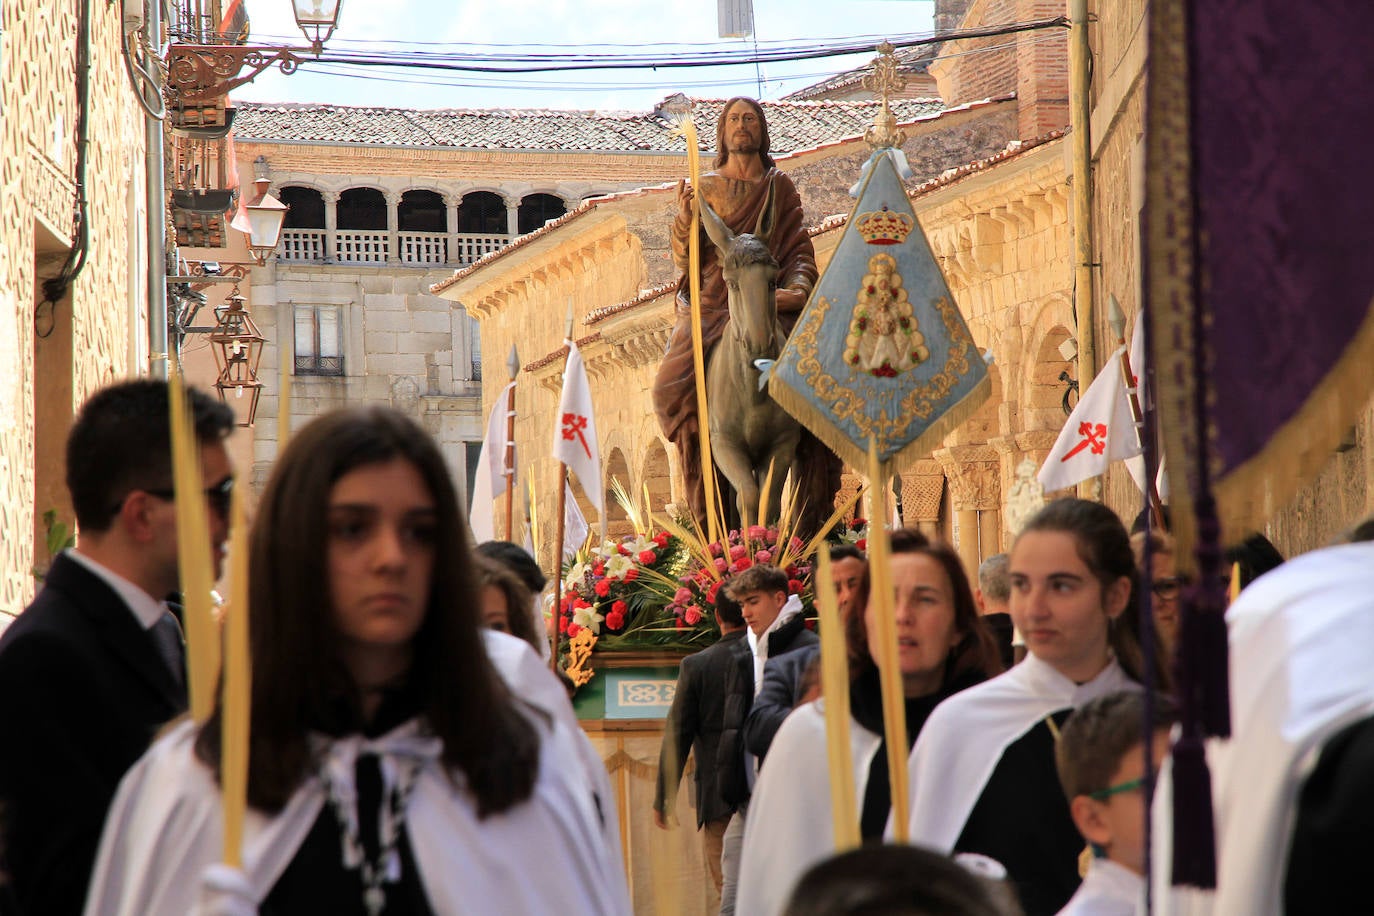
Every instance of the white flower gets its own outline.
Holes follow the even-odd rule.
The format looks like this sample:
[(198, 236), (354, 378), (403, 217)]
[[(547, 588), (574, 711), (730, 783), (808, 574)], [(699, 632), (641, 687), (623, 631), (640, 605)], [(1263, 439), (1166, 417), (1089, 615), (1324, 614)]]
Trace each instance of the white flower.
[(590, 630), (594, 634), (599, 634), (600, 625), (605, 616), (597, 612), (595, 606), (583, 608), (575, 608), (573, 612), (573, 623)]
[(608, 560), (605, 567), (605, 573), (607, 578), (619, 581), (624, 579), (627, 572), (631, 569), (635, 567), (634, 561), (628, 557), (618, 554)]
[(658, 546), (651, 538), (636, 538), (631, 541), (627, 542), (627, 546), (630, 551), (632, 556), (638, 556), (638, 554), (646, 550), (657, 550)]
[(585, 563), (575, 563), (571, 568), (564, 580), (564, 590), (566, 591), (574, 589), (582, 584), (584, 578), (590, 567)]

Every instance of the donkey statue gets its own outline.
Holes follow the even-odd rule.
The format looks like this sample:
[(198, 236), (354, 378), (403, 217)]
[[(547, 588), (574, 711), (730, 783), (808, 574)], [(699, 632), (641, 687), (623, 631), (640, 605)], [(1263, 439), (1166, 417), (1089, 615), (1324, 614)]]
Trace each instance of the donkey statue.
[[(795, 458), (801, 431), (800, 424), (770, 397), (761, 381), (760, 363), (766, 366), (778, 357), (786, 339), (775, 310), (775, 280), (780, 267), (766, 244), (775, 224), (773, 193), (771, 187), (753, 234), (734, 234), (702, 198), (701, 204), (703, 226), (717, 249), (728, 294), (729, 321), (706, 366), (706, 389), (709, 408), (709, 433), (713, 460), (734, 490), (741, 524), (767, 524), (766, 512), (779, 512), (784, 484)], [(772, 469), (768, 494), (760, 492)]]

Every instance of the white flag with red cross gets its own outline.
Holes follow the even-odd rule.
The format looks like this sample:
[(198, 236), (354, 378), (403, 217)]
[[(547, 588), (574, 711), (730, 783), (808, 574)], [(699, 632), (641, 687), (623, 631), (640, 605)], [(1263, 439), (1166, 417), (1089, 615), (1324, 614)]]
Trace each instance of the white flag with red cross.
[(1103, 473), (1111, 462), (1141, 454), (1143, 450), (1134, 423), (1121, 371), (1122, 346), (1107, 359), (1073, 411), (1038, 475), (1038, 479), (1046, 491), (1063, 489)]
[[(1142, 410), (1148, 409), (1152, 395), (1147, 384), (1141, 384), (1145, 377), (1145, 351), (1143, 335), (1143, 322), (1138, 315), (1133, 332), (1129, 352), (1129, 358), (1137, 390), (1137, 397)], [(1145, 461), (1142, 448), (1142, 455), (1127, 459), (1126, 467), (1133, 480), (1142, 493), (1146, 492), (1145, 479)], [(1156, 492), (1162, 502), (1169, 499), (1168, 478), (1164, 457), (1161, 451), (1156, 478)]]
[(470, 522), (475, 543), (496, 539), (496, 522), (494, 512), (494, 501), (506, 491), (506, 466), (508, 447), (507, 433), (511, 391), (516, 383), (511, 382), (502, 391), (493, 405), (488, 417), (487, 430), (480, 452), (474, 479), (471, 503)]
[(603, 512), (604, 493), (601, 483), (601, 467), (593, 414), (591, 393), (582, 358), (575, 343), (568, 341), (569, 351), (564, 372), (562, 395), (554, 429), (553, 456), (564, 463), (578, 478), (586, 496), (599, 512)]

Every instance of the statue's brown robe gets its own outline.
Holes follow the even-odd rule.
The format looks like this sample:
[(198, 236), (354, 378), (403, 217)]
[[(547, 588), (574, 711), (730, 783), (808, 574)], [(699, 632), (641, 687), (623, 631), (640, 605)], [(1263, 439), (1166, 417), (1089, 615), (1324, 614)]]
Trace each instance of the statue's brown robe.
[[(664, 432), (677, 448), (690, 509), (700, 525), (704, 520), (706, 503), (701, 468), (691, 322), (690, 289), (687, 271), (690, 225), (680, 217), (673, 227), (673, 248), (676, 265), (683, 271), (676, 296), (677, 321), (653, 386), (654, 409)], [(775, 225), (768, 245), (780, 267), (776, 286), (801, 292), (804, 303), (818, 279), (814, 249), (805, 226), (801, 200), (791, 179), (776, 168), (770, 168), (763, 178), (751, 183), (709, 175), (702, 178), (702, 193), (735, 234), (754, 232), (771, 183), (774, 188)], [(811, 533), (829, 516), (840, 481), (841, 461), (804, 429), (793, 470), (803, 507), (799, 531)], [(729, 320), (727, 292), (715, 247), (701, 230), (701, 313), (703, 348), (707, 363)], [(725, 478), (717, 472), (717, 490), (728, 517), (733, 515), (734, 501)], [(801, 312), (799, 308), (778, 314), (784, 332), (790, 334)], [(742, 191), (742, 201), (726, 216), (725, 205)]]

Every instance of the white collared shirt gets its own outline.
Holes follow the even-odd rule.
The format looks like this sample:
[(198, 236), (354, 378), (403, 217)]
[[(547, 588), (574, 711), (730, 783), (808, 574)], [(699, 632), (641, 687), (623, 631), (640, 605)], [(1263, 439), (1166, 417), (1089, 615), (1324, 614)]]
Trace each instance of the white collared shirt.
[(118, 574), (75, 549), (67, 549), (65, 554), (102, 580), (107, 585), (118, 595), (144, 630), (149, 630), (169, 611), (163, 601), (154, 598), (141, 588)]

